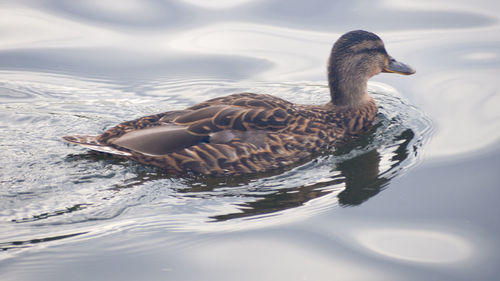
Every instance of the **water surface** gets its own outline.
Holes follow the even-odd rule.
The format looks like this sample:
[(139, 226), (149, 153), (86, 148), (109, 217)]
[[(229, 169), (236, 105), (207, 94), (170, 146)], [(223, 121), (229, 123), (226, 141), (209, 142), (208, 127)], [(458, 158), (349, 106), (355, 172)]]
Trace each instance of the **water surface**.
[[(48, 1), (21, 1), (0, 4), (0, 223), (0, 280), (10, 280), (310, 280), (392, 280), (497, 280), (500, 247), (496, 239), (500, 230), (498, 195), (500, 159), (500, 93), (496, 79), (500, 66), (499, 19), (495, 12), (500, 7), (495, 1), (421, 1), (415, 4), (402, 1), (199, 1), (195, 0), (159, 1), (76, 2)], [(96, 154), (62, 142), (60, 136), (78, 133), (98, 134), (116, 123), (168, 110), (179, 109), (213, 97), (242, 92), (268, 93), (299, 103), (321, 103), (329, 100), (324, 67), (332, 43), (345, 31), (364, 28), (382, 36), (391, 55), (417, 68), (417, 74), (409, 77), (381, 74), (370, 81), (369, 88), (379, 107), (375, 129), (351, 145), (290, 168), (268, 174), (238, 178), (172, 177), (157, 169)]]

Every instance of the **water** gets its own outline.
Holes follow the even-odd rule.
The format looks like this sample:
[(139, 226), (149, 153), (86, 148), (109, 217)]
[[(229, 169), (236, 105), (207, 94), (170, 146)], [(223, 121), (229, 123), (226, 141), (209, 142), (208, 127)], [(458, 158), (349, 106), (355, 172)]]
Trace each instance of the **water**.
[[(333, 278), (347, 280), (497, 280), (500, 248), (496, 238), (500, 230), (498, 194), (500, 160), (500, 97), (497, 79), (500, 63), (499, 19), (495, 12), (500, 5), (493, 1), (420, 1), (414, 4), (401, 1), (234, 1), (127, 1), (115, 2), (21, 1), (0, 4), (0, 205), (0, 280), (329, 280)], [(77, 133), (97, 134), (119, 122), (154, 113), (186, 107), (209, 98), (245, 91), (273, 94), (298, 103), (321, 103), (328, 99), (324, 68), (331, 44), (343, 32), (360, 28), (374, 31), (384, 39), (390, 55), (417, 68), (417, 74), (409, 77), (383, 74), (373, 78), (368, 87), (380, 107), (375, 130), (346, 148), (283, 171), (264, 175), (234, 178), (172, 177), (150, 167), (89, 153), (84, 149), (62, 143), (60, 136)]]

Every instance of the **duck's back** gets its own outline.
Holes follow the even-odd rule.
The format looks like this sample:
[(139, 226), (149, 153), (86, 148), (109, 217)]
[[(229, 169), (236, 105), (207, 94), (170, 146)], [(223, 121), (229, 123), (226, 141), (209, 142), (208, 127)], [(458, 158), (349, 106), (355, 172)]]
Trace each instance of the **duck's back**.
[(80, 144), (97, 151), (119, 155), (143, 163), (157, 166), (176, 174), (192, 171), (198, 173), (216, 175), (230, 175), (262, 172), (289, 165), (304, 159), (319, 151), (335, 144), (349, 135), (355, 135), (367, 128), (373, 119), (376, 109), (371, 104), (354, 112), (334, 111), (322, 106), (297, 105), (274, 96), (248, 93), (243, 93), (212, 99), (183, 110), (161, 113), (122, 123), (97, 136), (73, 136), (63, 137), (67, 141)]

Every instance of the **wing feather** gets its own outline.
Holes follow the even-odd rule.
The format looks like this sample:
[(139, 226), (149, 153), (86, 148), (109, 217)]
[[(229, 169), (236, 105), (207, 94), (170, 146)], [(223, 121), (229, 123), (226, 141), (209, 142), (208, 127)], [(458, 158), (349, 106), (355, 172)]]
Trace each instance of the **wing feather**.
[[(209, 100), (184, 110), (172, 111), (140, 118), (135, 120), (124, 122), (91, 139), (78, 141), (67, 139), (69, 141), (83, 145), (94, 150), (105, 152), (113, 151), (128, 154), (133, 151), (148, 155), (163, 155), (174, 152), (199, 144), (210, 142), (210, 137), (214, 136), (214, 143), (220, 145), (237, 138), (243, 138), (257, 146), (261, 146), (268, 132), (275, 132), (286, 128), (292, 119), (293, 108), (290, 103), (279, 98), (267, 95), (260, 95), (248, 93), (243, 93)], [(200, 153), (206, 158), (206, 154)]]

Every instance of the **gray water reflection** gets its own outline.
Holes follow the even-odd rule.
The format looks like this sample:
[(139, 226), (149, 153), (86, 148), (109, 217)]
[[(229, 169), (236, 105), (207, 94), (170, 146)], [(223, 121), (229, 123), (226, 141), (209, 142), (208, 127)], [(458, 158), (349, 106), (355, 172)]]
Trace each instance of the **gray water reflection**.
[(196, 15), (192, 9), (188, 9), (180, 3), (176, 1), (160, 1), (156, 0), (138, 1), (131, 0), (119, 1), (113, 1), (114, 5), (93, 0), (81, 2), (76, 2), (60, 0), (47, 0), (40, 7), (51, 12), (58, 12), (61, 16), (74, 18), (78, 21), (91, 22), (101, 25), (109, 26), (112, 28), (130, 28), (137, 29), (144, 28), (149, 30), (157, 28), (162, 28), (163, 30), (176, 29), (189, 23)]
[[(280, 81), (317, 77), (323, 73), (329, 46), (340, 33), (350, 29), (363, 28), (379, 32), (395, 30), (399, 41), (409, 35), (397, 31), (408, 25), (419, 34), (428, 29), (449, 29), (465, 26), (469, 28), (475, 27), (492, 26), (496, 21), (486, 14), (459, 9), (455, 12), (426, 10), (421, 7), (417, 9), (398, 8), (398, 2), (392, 5), (381, 5), (379, 1), (358, 3), (350, 1), (316, 1), (312, 3), (297, 1), (259, 1), (246, 3), (231, 8), (231, 12), (197, 8), (188, 1), (147, 1), (139, 3), (131, 0), (105, 4), (95, 1), (76, 2), (60, 1), (43, 1), (36, 4), (19, 2), (11, 3), (12, 8), (0, 11), (5, 22), (0, 28), (4, 34), (11, 34), (13, 30), (17, 30), (15, 35), (7, 37), (0, 45), (0, 57), (3, 69), (33, 70), (46, 72), (69, 73), (89, 77), (105, 77), (127, 83), (137, 78), (176, 77), (210, 77), (240, 79), (256, 76), (265, 80), (280, 78)], [(313, 27), (313, 31), (306, 31)]]
[[(205, 22), (215, 19), (225, 21), (247, 21), (264, 20), (265, 24), (291, 26), (301, 28), (312, 28), (316, 30), (343, 30), (350, 29), (354, 26), (367, 25), (372, 29), (382, 30), (405, 29), (436, 29), (466, 27), (480, 27), (494, 23), (495, 19), (486, 15), (469, 11), (435, 11), (430, 2), (426, 5), (393, 2), (392, 5), (384, 5), (379, 1), (365, 1), (361, 2), (317, 0), (305, 2), (301, 1), (286, 1), (282, 0), (262, 1), (210, 1), (206, 3), (194, 0), (176, 1), (166, 1), (150, 0), (141, 2), (130, 0), (116, 2), (115, 5), (105, 4), (98, 1), (72, 2), (57, 0), (43, 1), (39, 7), (51, 12), (58, 12), (65, 17), (73, 17), (80, 21), (87, 21), (116, 28), (154, 29), (159, 28), (166, 30), (194, 25), (201, 21)], [(232, 13), (224, 12), (229, 7)]]
[[(123, 51), (112, 51), (112, 56), (109, 49), (96, 48), (91, 50), (87, 49), (54, 50), (48, 49), (12, 50), (0, 51), (0, 58), (4, 69), (42, 71), (83, 75), (89, 77), (107, 78), (130, 81), (138, 78), (151, 77), (177, 77), (185, 75), (194, 76), (204, 76), (224, 78), (241, 79), (252, 76), (270, 67), (269, 63), (265, 61), (245, 58), (235, 56), (231, 58), (226, 56), (205, 56), (201, 55), (195, 56), (164, 56), (161, 61), (154, 57), (147, 57), (140, 53)], [(137, 57), (137, 61), (123, 58)]]
[[(468, 11), (435, 11), (428, 6), (396, 1), (392, 1), (391, 5), (384, 5), (387, 1), (332, 1), (326, 0), (300, 1), (273, 0), (275, 1), (266, 1), (266, 5), (260, 5), (251, 10), (258, 15), (262, 15), (274, 24), (280, 25), (285, 23), (289, 26), (294, 26), (300, 28), (308, 27), (317, 30), (348, 30), (354, 27), (377, 30), (402, 30), (442, 29), (462, 27), (479, 27), (493, 24), (496, 19), (484, 15)], [(283, 13), (274, 13), (279, 9)]]

